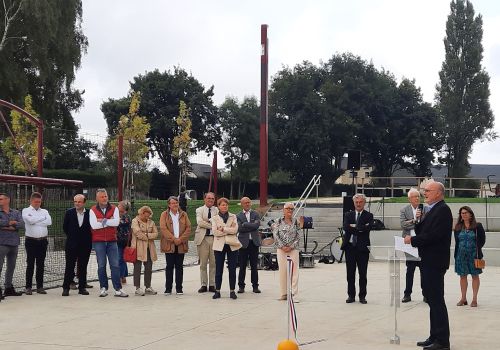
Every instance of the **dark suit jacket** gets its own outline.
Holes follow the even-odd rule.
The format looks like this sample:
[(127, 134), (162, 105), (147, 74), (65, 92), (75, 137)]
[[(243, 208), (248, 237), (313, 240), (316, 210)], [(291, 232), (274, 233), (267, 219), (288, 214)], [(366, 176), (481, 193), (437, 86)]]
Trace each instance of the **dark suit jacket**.
[(66, 244), (66, 249), (77, 249), (75, 248), (89, 249), (90, 250), (92, 246), (91, 233), (91, 228), (89, 220), (89, 209), (86, 209), (82, 226), (80, 228), (78, 221), (77, 213), (75, 208), (71, 208), (66, 211), (64, 218), (63, 226), (63, 230), (67, 237)]
[(343, 250), (353, 248), (351, 243), (349, 243), (352, 235), (356, 235), (357, 239), (357, 242), (355, 247), (357, 250), (369, 252), (368, 246), (370, 246), (370, 232), (373, 221), (373, 214), (363, 210), (361, 214), (356, 227), (351, 227), (350, 224), (356, 224), (356, 211), (351, 211), (345, 214), (343, 230), (344, 230), (344, 236), (341, 248)]
[[(485, 235), (485, 231), (481, 223), (477, 223), (477, 226), (475, 231), (476, 233), (476, 244), (477, 248), (476, 252), (478, 260), (483, 258), (482, 248), (484, 246), (486, 238)], [(460, 231), (454, 231), (455, 244), (454, 257), (456, 258), (458, 250), (459, 242), (459, 235)]]
[(238, 230), (238, 238), (243, 248), (247, 248), (249, 243), (249, 237), (251, 237), (254, 245), (259, 246), (261, 245), (261, 238), (258, 229), (260, 226), (260, 215), (254, 210), (250, 210), (250, 222), (248, 222), (246, 217), (243, 211), (237, 214)]
[(451, 233), (452, 231), (453, 219), (451, 211), (444, 201), (440, 201), (427, 213), (423, 217), (419, 224), (415, 224), (415, 230), (416, 236), (411, 238), (411, 242), (412, 246), (417, 247), (420, 255), (422, 265), (445, 269), (449, 269), (450, 259)]

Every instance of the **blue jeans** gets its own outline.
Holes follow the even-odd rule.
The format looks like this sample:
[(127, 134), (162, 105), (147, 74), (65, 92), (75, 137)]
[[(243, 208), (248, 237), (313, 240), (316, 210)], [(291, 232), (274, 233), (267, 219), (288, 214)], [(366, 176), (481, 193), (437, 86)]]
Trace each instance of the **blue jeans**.
[(100, 286), (100, 288), (104, 288), (108, 289), (108, 278), (106, 268), (106, 256), (109, 261), (111, 272), (111, 278), (113, 286), (115, 290), (120, 290), (122, 287), (120, 277), (120, 271), (118, 259), (118, 247), (116, 241), (114, 242), (95, 242), (92, 244), (95, 251), (98, 265), (98, 275)]
[(129, 276), (128, 275), (128, 270), (127, 263), (124, 261), (123, 256), (124, 248), (126, 247), (118, 246), (118, 255), (120, 272), (120, 276), (121, 278)]

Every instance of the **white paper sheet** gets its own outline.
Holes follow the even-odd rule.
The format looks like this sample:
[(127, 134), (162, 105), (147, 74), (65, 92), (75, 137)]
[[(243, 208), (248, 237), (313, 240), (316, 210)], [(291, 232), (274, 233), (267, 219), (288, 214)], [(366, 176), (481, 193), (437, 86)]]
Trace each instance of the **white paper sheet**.
[(394, 242), (395, 250), (398, 250), (409, 254), (417, 258), (419, 257), (418, 250), (419, 249), (414, 247), (410, 244), (405, 244), (404, 242), (404, 238), (400, 236), (394, 236)]

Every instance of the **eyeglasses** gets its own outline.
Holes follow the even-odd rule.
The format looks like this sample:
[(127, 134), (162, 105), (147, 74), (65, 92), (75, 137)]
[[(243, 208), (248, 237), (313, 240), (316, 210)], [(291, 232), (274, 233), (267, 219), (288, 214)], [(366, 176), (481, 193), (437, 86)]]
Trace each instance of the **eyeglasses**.
[(286, 207), (283, 209), (288, 210), (294, 210), (294, 208)]
[(435, 189), (424, 189), (423, 191), (424, 193), (436, 191)]

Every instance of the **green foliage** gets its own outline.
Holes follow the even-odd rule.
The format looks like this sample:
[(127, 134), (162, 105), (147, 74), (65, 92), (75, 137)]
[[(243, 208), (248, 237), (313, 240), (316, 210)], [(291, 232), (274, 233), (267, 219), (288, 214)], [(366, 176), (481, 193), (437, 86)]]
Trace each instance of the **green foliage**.
[[(259, 114), (260, 108), (256, 97), (245, 97), (241, 104), (234, 97), (227, 97), (223, 103), (219, 108), (220, 119), (222, 130), (224, 131), (221, 151), (225, 158), (226, 167), (230, 170), (230, 177), (231, 185), (230, 196), (232, 199), (234, 195), (239, 198), (244, 190), (245, 184), (257, 175), (260, 154), (259, 145)], [(237, 195), (233, 189), (233, 180), (238, 180), (239, 182)]]
[(393, 75), (383, 70), (379, 71), (371, 64), (352, 54), (336, 55), (318, 67), (306, 61), (292, 68), (284, 68), (275, 76), (270, 93), (270, 132), (273, 136), (270, 141), (270, 149), (276, 152), (270, 156), (272, 163), (291, 173), (294, 180), (307, 183), (314, 174), (322, 174), (322, 186), (325, 193), (329, 193), (329, 187), (342, 172), (341, 159), (348, 149), (361, 149), (363, 162), (374, 166), (373, 176), (390, 176), (399, 168), (407, 168), (418, 174), (427, 174), (439, 141), (433, 137), (438, 131), (436, 114), (431, 106), (423, 102), (421, 93), (412, 80), (405, 79), (398, 85)]
[(481, 63), (483, 56), (482, 38), (483, 34), (481, 14), (476, 16), (471, 2), (462, 0), (453, 0), (450, 4), (451, 11), (446, 24), (446, 36), (444, 40), (445, 52), (445, 59), (439, 72), (440, 82), (437, 87), (437, 104), (442, 120), (445, 145), (443, 151), (444, 155), (442, 159), (448, 165), (448, 177), (463, 177), (468, 173), (469, 167), (468, 158), (475, 141), (481, 139), (493, 139), (497, 137), (492, 129), (494, 118), (489, 101), (489, 75), (482, 67)]
[[(12, 4), (16, 5), (22, 2), (20, 12), (11, 22), (6, 35), (10, 38), (0, 52), (0, 95), (4, 99), (12, 102), (17, 105), (21, 105), (25, 96), (29, 94), (33, 99), (33, 106), (39, 113), (45, 124), (44, 141), (45, 146), (56, 154), (66, 149), (59, 147), (60, 136), (55, 129), (71, 130), (76, 134), (73, 138), (67, 138), (67, 142), (76, 141), (77, 128), (70, 112), (77, 110), (82, 104), (82, 92), (71, 88), (75, 78), (75, 70), (80, 66), (82, 53), (85, 53), (88, 43), (81, 28), (82, 16), (82, 0), (6, 0), (7, 7)], [(6, 14), (3, 6), (0, 6), (0, 37), (4, 35)], [(48, 159), (45, 166), (52, 166), (58, 162)]]
[[(174, 155), (174, 137), (180, 134), (180, 130), (177, 126), (176, 121), (179, 111), (180, 100), (184, 101), (189, 109), (192, 126), (191, 136), (193, 141), (191, 151), (211, 151), (220, 139), (217, 110), (212, 101), (213, 93), (213, 87), (206, 89), (192, 76), (181, 68), (177, 67), (172, 71), (160, 72), (156, 70), (133, 78), (131, 85), (132, 90), (141, 92), (141, 105), (138, 113), (147, 116), (147, 120), (151, 127), (148, 136), (148, 144), (151, 151), (159, 157), (173, 178), (178, 178), (179, 172), (179, 165), (177, 159)], [(108, 100), (101, 107), (108, 126), (108, 131), (114, 130), (112, 125), (116, 125), (123, 107), (124, 99)], [(172, 192), (176, 191), (178, 179), (170, 184)]]
[(64, 179), (79, 180), (83, 181), (85, 187), (97, 188), (102, 187), (104, 188), (109, 187), (114, 179), (112, 178), (111, 174), (106, 172), (95, 170), (90, 171), (86, 170), (85, 171), (74, 169), (44, 169), (44, 177), (53, 178)]

